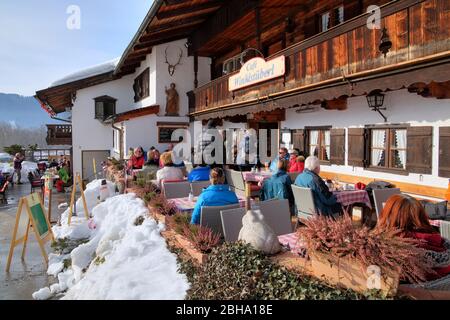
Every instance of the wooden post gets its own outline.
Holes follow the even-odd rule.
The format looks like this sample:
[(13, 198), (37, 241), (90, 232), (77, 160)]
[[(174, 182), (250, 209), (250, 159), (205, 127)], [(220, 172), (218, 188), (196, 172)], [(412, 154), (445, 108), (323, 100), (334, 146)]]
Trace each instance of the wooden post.
[(93, 170), (95, 178), (96, 179), (97, 179), (97, 175), (96, 162), (95, 158), (93, 158)]
[(250, 182), (246, 182), (245, 197), (246, 195), (246, 210), (251, 210), (251, 184)]

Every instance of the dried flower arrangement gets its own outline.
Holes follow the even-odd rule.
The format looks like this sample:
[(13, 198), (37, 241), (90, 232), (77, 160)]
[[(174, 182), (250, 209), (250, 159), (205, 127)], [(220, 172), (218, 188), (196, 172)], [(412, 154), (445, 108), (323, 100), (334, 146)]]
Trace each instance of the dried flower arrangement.
[(198, 250), (203, 253), (211, 253), (212, 249), (218, 246), (220, 242), (220, 234), (216, 234), (209, 228), (204, 226), (196, 225), (185, 225), (183, 229), (183, 234), (194, 246)]
[(371, 265), (376, 265), (386, 272), (394, 270), (398, 271), (401, 279), (413, 283), (421, 282), (426, 280), (426, 276), (434, 273), (430, 265), (425, 257), (425, 251), (417, 247), (418, 241), (413, 239), (404, 238), (399, 235), (400, 231), (390, 232), (382, 232), (378, 230), (370, 230), (366, 227), (358, 227), (354, 226), (350, 217), (346, 215), (345, 217), (334, 220), (335, 219), (319, 216), (304, 221), (306, 227), (302, 227), (297, 231), (300, 239), (303, 241), (309, 254), (312, 255), (316, 252), (328, 254), (337, 258), (344, 258), (344, 257), (356, 259), (365, 268)]

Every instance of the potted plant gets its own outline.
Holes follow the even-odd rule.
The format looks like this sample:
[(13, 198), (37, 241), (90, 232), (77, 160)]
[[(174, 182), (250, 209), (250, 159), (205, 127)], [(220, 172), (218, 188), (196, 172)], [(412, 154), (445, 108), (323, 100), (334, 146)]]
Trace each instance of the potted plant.
[(311, 261), (313, 274), (317, 277), (326, 280), (332, 284), (347, 287), (359, 292), (365, 292), (371, 289), (378, 289), (387, 295), (395, 295), (400, 279), (412, 282), (424, 281), (427, 274), (433, 272), (426, 261), (424, 250), (417, 247), (417, 241), (401, 237), (398, 231), (387, 233), (362, 227), (354, 226), (350, 217), (346, 215), (336, 220), (322, 216), (317, 216), (304, 222), (306, 226), (298, 230), (299, 239), (304, 243)]

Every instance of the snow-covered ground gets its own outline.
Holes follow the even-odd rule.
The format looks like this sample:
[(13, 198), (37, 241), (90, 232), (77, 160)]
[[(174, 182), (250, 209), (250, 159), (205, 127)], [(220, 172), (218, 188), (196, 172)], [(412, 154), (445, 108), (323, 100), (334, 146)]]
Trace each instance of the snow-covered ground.
[[(37, 169), (37, 163), (28, 161), (23, 161), (22, 163), (21, 178), (21, 182), (26, 183), (28, 182), (28, 173)], [(14, 168), (12, 163), (6, 162), (0, 162), (0, 171), (4, 173), (8, 173), (12, 174), (14, 172)], [(16, 182), (16, 177), (14, 177), (14, 182)]]
[[(34, 293), (32, 298), (39, 299), (47, 299), (58, 293), (64, 292), (63, 299), (183, 299), (189, 286), (186, 276), (177, 272), (176, 256), (169, 251), (165, 241), (159, 232), (165, 227), (148, 216), (148, 211), (143, 201), (133, 194), (119, 195), (112, 196), (104, 202), (97, 204), (97, 198), (100, 186), (100, 179), (87, 185), (86, 195), (89, 209), (92, 213), (93, 218), (89, 222), (85, 220), (83, 212), (77, 211), (78, 217), (73, 217), (71, 226), (67, 225), (68, 209), (63, 215), (62, 226), (52, 228), (57, 238), (69, 237), (73, 239), (89, 238), (88, 242), (80, 245), (67, 255), (61, 255), (49, 254), (49, 262), (48, 273), (57, 277), (59, 282), (48, 288), (44, 288)], [(64, 271), (63, 261), (70, 258), (73, 265)], [(134, 223), (139, 216), (145, 217), (144, 221), (140, 226)], [(78, 210), (83, 207), (79, 198), (77, 205)], [(110, 193), (113, 185), (109, 183)]]

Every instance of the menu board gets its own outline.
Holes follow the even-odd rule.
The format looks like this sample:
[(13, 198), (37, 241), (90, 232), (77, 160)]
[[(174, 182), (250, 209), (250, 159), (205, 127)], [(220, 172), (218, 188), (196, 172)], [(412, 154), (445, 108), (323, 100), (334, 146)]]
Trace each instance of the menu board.
[(182, 138), (176, 141), (172, 140), (172, 134), (175, 130), (180, 129), (185, 129), (185, 127), (158, 127), (158, 142), (161, 143), (177, 143), (183, 140), (182, 139)]

